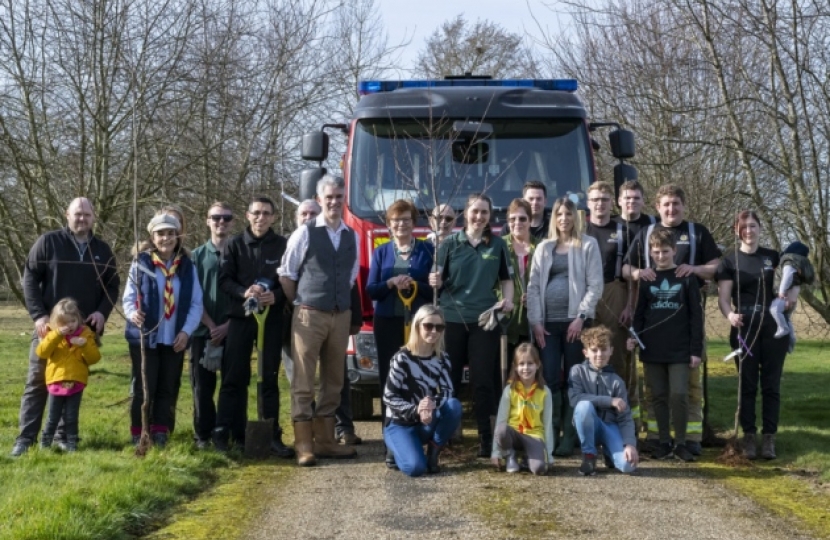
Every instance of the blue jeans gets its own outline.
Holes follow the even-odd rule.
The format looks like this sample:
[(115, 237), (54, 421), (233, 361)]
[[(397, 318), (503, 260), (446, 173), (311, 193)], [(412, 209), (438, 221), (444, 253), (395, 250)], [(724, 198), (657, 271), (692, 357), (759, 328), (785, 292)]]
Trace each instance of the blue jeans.
[(583, 455), (588, 454), (597, 455), (596, 444), (604, 444), (604, 453), (612, 458), (616, 468), (623, 473), (632, 473), (636, 467), (627, 461), (624, 456), (624, 446), (619, 428), (616, 424), (604, 422), (598, 415), (592, 402), (586, 401), (580, 401), (574, 409), (573, 421), (579, 436)]
[(400, 471), (410, 476), (415, 477), (423, 475), (426, 470), (427, 460), (424, 452), (423, 445), (431, 442), (440, 447), (444, 446), (448, 441), (461, 422), (462, 408), (460, 401), (455, 398), (449, 398), (437, 411), (429, 425), (402, 425), (392, 422), (387, 425), (383, 433), (385, 443), (394, 455), (396, 464)]
[(541, 350), (541, 357), (545, 382), (553, 393), (567, 390), (567, 382), (570, 370), (575, 365), (580, 363), (584, 360), (583, 351), (583, 344), (578, 339), (573, 342), (567, 342), (567, 332), (571, 321), (566, 322), (546, 322), (544, 326), (549, 335), (545, 336), (545, 346)]

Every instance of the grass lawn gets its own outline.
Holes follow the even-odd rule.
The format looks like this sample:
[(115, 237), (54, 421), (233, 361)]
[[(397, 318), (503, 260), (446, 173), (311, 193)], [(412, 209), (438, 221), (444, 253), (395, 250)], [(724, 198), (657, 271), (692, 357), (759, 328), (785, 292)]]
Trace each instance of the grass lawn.
[[(103, 360), (93, 367), (81, 407), (79, 452), (66, 455), (50, 450), (32, 449), (20, 459), (8, 457), (18, 430), (17, 416), (27, 369), (31, 324), (21, 308), (0, 307), (0, 473), (0, 539), (44, 539), (134, 538), (145, 534), (167, 522), (179, 505), (212, 486), (221, 478), (228, 479), (237, 471), (248, 467), (261, 468), (276, 461), (257, 463), (222, 456), (215, 452), (197, 452), (192, 443), (192, 400), (186, 366), (178, 405), (177, 428), (168, 447), (161, 451), (154, 449), (144, 458), (135, 458), (129, 439), (129, 400), (130, 362), (122, 332), (119, 328), (108, 329), (102, 349)], [(283, 426), (289, 425), (287, 389), (283, 388)], [(255, 418), (255, 389), (252, 385), (249, 416)]]

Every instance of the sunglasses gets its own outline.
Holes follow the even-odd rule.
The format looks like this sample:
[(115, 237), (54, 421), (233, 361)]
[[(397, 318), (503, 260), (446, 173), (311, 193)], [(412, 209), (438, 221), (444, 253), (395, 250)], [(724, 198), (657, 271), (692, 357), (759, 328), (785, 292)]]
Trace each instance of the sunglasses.
[(427, 323), (422, 323), (422, 327), (426, 330), (430, 332), (434, 331), (439, 332), (443, 332), (445, 329), (445, 325), (440, 323), (438, 324), (431, 323), (425, 322)]
[(233, 216), (231, 215), (212, 215), (211, 214), (210, 219), (215, 222), (221, 222), (219, 221), (229, 222), (233, 220)]
[(510, 222), (516, 222), (514, 221), (523, 222), (529, 221), (528, 220), (527, 216), (512, 216), (508, 218), (509, 223)]

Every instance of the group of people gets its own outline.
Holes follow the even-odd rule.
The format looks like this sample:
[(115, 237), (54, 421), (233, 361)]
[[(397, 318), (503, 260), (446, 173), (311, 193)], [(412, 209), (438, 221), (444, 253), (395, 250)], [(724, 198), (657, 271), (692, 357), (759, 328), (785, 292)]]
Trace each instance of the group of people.
[[(701, 285), (708, 279), (718, 283), (718, 306), (732, 327), (730, 339), (741, 374), (741, 423), (745, 456), (757, 458), (755, 403), (759, 382), (763, 399), (761, 457), (774, 459), (783, 363), (795, 333), (788, 319), (801, 284), (813, 280), (805, 245), (795, 242), (784, 257), (759, 245), (761, 221), (753, 211), (740, 212), (735, 221), (736, 247), (723, 255), (706, 227), (685, 220), (686, 194), (676, 185), (663, 185), (656, 194), (657, 217), (644, 214), (645, 192), (635, 180), (619, 188), (620, 215), (613, 216), (614, 188), (603, 181), (592, 184), (587, 191), (587, 221), (571, 196), (554, 200), (548, 218), (546, 185), (532, 180), (509, 206), (501, 237), (492, 231), (492, 201), (484, 194), (472, 194), (465, 203), (461, 228), (452, 205), (438, 205), (428, 218), (433, 232), (423, 240), (414, 235), (420, 212), (411, 201), (397, 200), (385, 210), (390, 241), (373, 249), (365, 290), (372, 302), (387, 465), (413, 476), (439, 471), (439, 452), (459, 434), (462, 410), (458, 397), (466, 365), (469, 370), (479, 454), (515, 473), (525, 464), (534, 474), (544, 474), (556, 456), (569, 456), (579, 445), (583, 456), (580, 473), (594, 475), (598, 454), (611, 467), (627, 473), (638, 467), (638, 431), (645, 428), (653, 457), (692, 460), (700, 454), (703, 430), (701, 365), (706, 357)], [(349, 412), (344, 359), (349, 336), (358, 332), (363, 320), (358, 287), (360, 237), (342, 221), (343, 180), (327, 175), (317, 185), (317, 201), (304, 201), (297, 210), (298, 229), (287, 239), (274, 232), (275, 205), (267, 198), (253, 198), (247, 210), (245, 232), (230, 238), (234, 215), (228, 204), (214, 203), (206, 213), (210, 239), (191, 253), (185, 249), (182, 213), (163, 208), (146, 226), (150, 241), (134, 256), (122, 300), (133, 367), (131, 434), (136, 445), (144, 432), (163, 447), (173, 429), (185, 350), (189, 348), (196, 445), (224, 450), (244, 442), (252, 352), (259, 324), (263, 324), (263, 416), (275, 419), (271, 452), (306, 466), (321, 458), (351, 458), (358, 442)], [(95, 217), (90, 201), (80, 198), (69, 204), (66, 228), (43, 235), (32, 248), (24, 273), (26, 304), (35, 323), (29, 369), (13, 456), (22, 454), (36, 442), (48, 396), (49, 418), (40, 441), (43, 447), (57, 441), (70, 451), (78, 446), (78, 409), (89, 366), (101, 357), (96, 347), (121, 285), (111, 249), (91, 233)], [(285, 347), (295, 441), (293, 450), (282, 442), (277, 374)], [(641, 394), (634, 351), (638, 348), (646, 380)], [(149, 431), (141, 428), (145, 393), (150, 404)], [(501, 335), (507, 335), (508, 372), (502, 371)], [(315, 376), (319, 365), (319, 390), (315, 397)], [(250, 314), (267, 310), (264, 320)], [(218, 405), (212, 398), (219, 384)]]

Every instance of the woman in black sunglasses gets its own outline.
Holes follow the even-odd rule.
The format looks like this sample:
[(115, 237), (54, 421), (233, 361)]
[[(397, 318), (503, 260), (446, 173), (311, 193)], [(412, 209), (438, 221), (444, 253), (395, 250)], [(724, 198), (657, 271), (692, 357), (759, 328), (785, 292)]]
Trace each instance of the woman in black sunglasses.
[[(413, 477), (439, 472), (438, 458), (441, 451), (460, 424), (462, 412), (461, 404), (453, 395), (450, 359), (443, 349), (445, 322), (441, 308), (428, 304), (421, 307), (415, 314), (408, 342), (393, 356), (383, 395), (387, 425), (383, 434), (386, 446), (393, 453), (396, 465), (404, 473)], [(426, 443), (427, 449), (426, 454), (423, 447)]]

